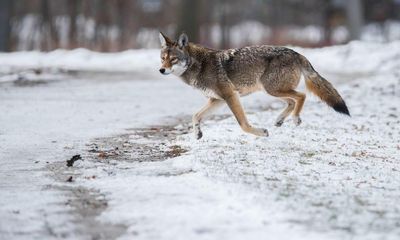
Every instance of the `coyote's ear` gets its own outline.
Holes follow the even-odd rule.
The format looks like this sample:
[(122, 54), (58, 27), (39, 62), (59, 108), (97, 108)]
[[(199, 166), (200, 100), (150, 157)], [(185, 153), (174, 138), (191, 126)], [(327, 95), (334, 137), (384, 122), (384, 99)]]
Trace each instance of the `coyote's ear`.
[(159, 36), (160, 42), (162, 47), (166, 47), (172, 44), (172, 40), (171, 40), (167, 37), (161, 32), (159, 32)]
[(179, 47), (182, 48), (188, 46), (188, 36), (184, 33), (183, 33), (179, 36), (178, 43)]

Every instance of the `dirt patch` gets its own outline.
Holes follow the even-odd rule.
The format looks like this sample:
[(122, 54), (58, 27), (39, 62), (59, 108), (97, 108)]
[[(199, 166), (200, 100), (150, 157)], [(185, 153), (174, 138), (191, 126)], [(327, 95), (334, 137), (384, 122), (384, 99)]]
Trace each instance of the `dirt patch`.
[(93, 143), (88, 144), (87, 154), (84, 156), (92, 161), (98, 161), (106, 163), (110, 160), (133, 162), (160, 161), (170, 158), (176, 157), (181, 155), (188, 151), (181, 146), (177, 145), (169, 145), (169, 143), (175, 139), (179, 135), (188, 133), (188, 126), (180, 125), (175, 127), (167, 126), (155, 126), (148, 128), (129, 129), (130, 133), (111, 137), (95, 139)]

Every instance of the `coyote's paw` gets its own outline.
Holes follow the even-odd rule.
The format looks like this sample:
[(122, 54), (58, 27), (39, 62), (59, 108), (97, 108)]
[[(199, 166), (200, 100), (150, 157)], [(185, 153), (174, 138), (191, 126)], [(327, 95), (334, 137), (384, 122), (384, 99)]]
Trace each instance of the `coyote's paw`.
[(264, 134), (263, 135), (263, 136), (268, 137), (269, 135), (268, 130), (266, 129), (262, 129)]
[(302, 123), (302, 121), (300, 117), (298, 116), (294, 116), (293, 119), (295, 125), (298, 126)]
[(252, 133), (258, 136), (267, 137), (269, 136), (268, 130), (266, 129), (260, 128), (256, 128), (253, 130), (256, 130)]
[(198, 130), (194, 131), (194, 133), (196, 140), (198, 140), (202, 138), (203, 134), (201, 130)]
[(284, 122), (284, 119), (277, 119), (276, 123), (275, 121), (275, 126), (277, 127), (281, 127)]

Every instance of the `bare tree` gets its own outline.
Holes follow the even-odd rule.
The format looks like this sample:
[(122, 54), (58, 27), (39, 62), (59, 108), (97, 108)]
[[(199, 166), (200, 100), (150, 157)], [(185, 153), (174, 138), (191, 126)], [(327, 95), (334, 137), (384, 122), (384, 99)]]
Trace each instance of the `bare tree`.
[(58, 47), (58, 35), (55, 29), (55, 28), (51, 12), (49, 0), (42, 0), (41, 3), (41, 30), (44, 37), (44, 39), (42, 39), (42, 48), (46, 50), (50, 50), (55, 48)]
[(10, 22), (12, 6), (12, 0), (4, 0), (0, 1), (0, 51), (8, 51), (10, 47), (9, 42), (11, 30), (11, 26)]
[(346, 8), (348, 24), (349, 29), (350, 33), (350, 40), (353, 40), (360, 39), (364, 16), (363, 15), (363, 8), (362, 1), (360, 0), (348, 0), (346, 3)]
[(219, 1), (220, 15), (220, 19), (221, 36), (220, 47), (223, 48), (229, 48), (230, 42), (230, 35), (229, 31), (230, 27), (229, 28), (228, 11), (228, 5), (227, 0), (221, 0)]
[(190, 37), (191, 41), (196, 42), (198, 42), (199, 38), (199, 29), (200, 31), (198, 17), (200, 9), (200, 5), (197, 0), (182, 0), (181, 3), (180, 19), (179, 20), (177, 32), (178, 36), (181, 32), (183, 32), (187, 33)]
[(122, 0), (118, 0), (116, 4), (117, 4), (118, 13), (117, 16), (117, 24), (119, 28), (120, 32), (119, 39), (119, 50), (126, 49), (129, 41), (129, 32), (130, 20), (129, 22), (130, 16), (130, 9), (132, 8), (131, 3), (130, 1)]
[(78, 0), (69, 0), (68, 6), (69, 22), (69, 29), (68, 36), (69, 48), (76, 48), (78, 44), (77, 43), (77, 26), (78, 6)]

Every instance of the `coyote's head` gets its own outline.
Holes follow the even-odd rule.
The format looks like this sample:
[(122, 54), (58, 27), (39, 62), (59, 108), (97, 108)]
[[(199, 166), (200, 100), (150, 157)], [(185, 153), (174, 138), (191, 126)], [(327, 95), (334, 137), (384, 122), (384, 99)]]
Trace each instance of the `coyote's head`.
[(181, 34), (177, 41), (173, 41), (160, 32), (159, 36), (162, 48), (160, 58), (161, 56), (161, 61), (162, 65), (159, 71), (163, 74), (167, 75), (171, 73), (178, 76), (182, 75), (188, 67), (190, 59), (187, 49), (188, 43), (188, 36), (184, 33)]

